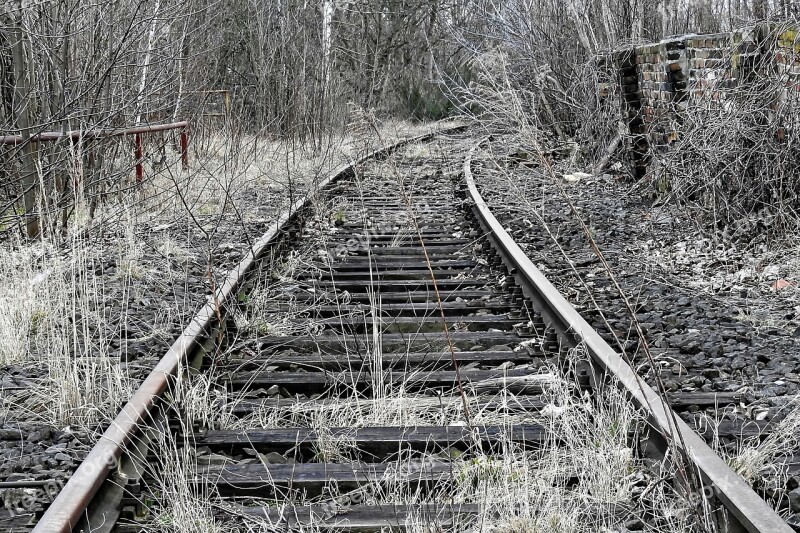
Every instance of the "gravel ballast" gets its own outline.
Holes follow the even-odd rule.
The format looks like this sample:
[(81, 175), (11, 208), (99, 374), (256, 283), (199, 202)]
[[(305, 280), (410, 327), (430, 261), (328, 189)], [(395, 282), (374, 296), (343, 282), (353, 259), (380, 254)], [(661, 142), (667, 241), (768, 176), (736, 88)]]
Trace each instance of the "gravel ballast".
[[(669, 392), (722, 393), (737, 400), (714, 407), (689, 406), (680, 414), (713, 441), (716, 426), (734, 428), (732, 435), (721, 437), (719, 445), (732, 458), (742, 450), (743, 435), (764, 436), (793, 409), (800, 384), (800, 328), (798, 322), (800, 298), (795, 282), (799, 266), (791, 253), (774, 251), (775, 247), (706, 236), (690, 211), (669, 204), (657, 205), (638, 188), (607, 174), (602, 176), (546, 174), (532, 158), (519, 158), (518, 142), (511, 137), (496, 136), (477, 153), (473, 168), (478, 185), (491, 208), (532, 260), (615, 349), (624, 349), (640, 373), (653, 383), (657, 374)], [(758, 477), (756, 484), (789, 512), (789, 490), (798, 487), (792, 468), (778, 468)], [(654, 370), (643, 354), (629, 311), (587, 238), (587, 230), (600, 249), (633, 310), (658, 367)], [(792, 448), (780, 449), (773, 461), (791, 461)], [(586, 229), (582, 228), (566, 199), (574, 206)], [(789, 522), (800, 522), (795, 514)]]

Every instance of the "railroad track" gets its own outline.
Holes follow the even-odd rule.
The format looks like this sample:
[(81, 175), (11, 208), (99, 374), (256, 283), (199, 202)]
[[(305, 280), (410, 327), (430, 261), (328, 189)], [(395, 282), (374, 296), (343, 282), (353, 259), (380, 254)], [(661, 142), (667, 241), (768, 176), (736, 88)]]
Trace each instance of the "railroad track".
[[(535, 476), (532, 464), (576, 437), (558, 420), (561, 412), (575, 409), (609, 436), (601, 415), (614, 411), (634, 413), (611, 432), (636, 465), (660, 465), (663, 478), (677, 492), (696, 491), (693, 511), (704, 517), (705, 525), (724, 531), (780, 532), (792, 530), (671, 410), (700, 401), (674, 396), (670, 407), (593, 331), (522, 253), (491, 214), (471, 179), (471, 152), (464, 158), (418, 157), (396, 145), (337, 171), (323, 186), (319, 198), (301, 200), (271, 228), (179, 338), (35, 526), (34, 531), (140, 531), (149, 519), (172, 531), (194, 531), (213, 526), (233, 530), (298, 531), (481, 530), (514, 516), (529, 516), (528, 502), (475, 493), (476, 488), (522, 487)], [(584, 482), (581, 473), (565, 469), (547, 490), (567, 492)], [(188, 489), (181, 497), (194, 512), (178, 514), (174, 489), (178, 484)], [(631, 517), (659, 525), (657, 516), (642, 516), (630, 508)], [(195, 409), (198, 400), (212, 400)]]

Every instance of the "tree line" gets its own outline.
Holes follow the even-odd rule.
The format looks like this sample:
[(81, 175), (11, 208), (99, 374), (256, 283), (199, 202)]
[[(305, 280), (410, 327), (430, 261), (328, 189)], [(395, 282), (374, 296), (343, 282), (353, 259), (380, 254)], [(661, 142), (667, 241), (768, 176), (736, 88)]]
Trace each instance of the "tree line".
[[(525, 101), (524, 108), (541, 116), (545, 128), (567, 136), (579, 136), (595, 106), (592, 63), (598, 51), (680, 33), (725, 31), (758, 19), (796, 16), (798, 7), (791, 0), (233, 0), (223, 2), (204, 0), (7, 0), (0, 10), (0, 133), (28, 138), (42, 131), (85, 131), (188, 119), (209, 110), (224, 89), (226, 121), (257, 134), (293, 138), (315, 147), (326, 135), (345, 126), (352, 105), (386, 116), (435, 120), (467, 109), (477, 113), (492, 106), (476, 97), (475, 84), (479, 84), (487, 55), (503, 53), (509, 82)], [(49, 144), (28, 142), (0, 147), (0, 227), (24, 212), (63, 212), (81, 190), (90, 198), (103, 183), (113, 182), (128, 170), (116, 162), (124, 145), (96, 140), (77, 143), (66, 141)], [(44, 230), (29, 216), (27, 233), (34, 236)]]

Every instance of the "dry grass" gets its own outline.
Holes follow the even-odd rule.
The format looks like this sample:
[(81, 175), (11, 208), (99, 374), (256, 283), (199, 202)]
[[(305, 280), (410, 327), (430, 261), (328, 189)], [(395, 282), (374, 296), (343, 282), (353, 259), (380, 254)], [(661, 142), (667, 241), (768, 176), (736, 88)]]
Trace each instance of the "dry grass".
[[(184, 212), (187, 204), (193, 213), (204, 215), (219, 215), (243, 199), (240, 195), (255, 193), (259, 204), (271, 206), (276, 209), (288, 206), (290, 200), (296, 200), (312, 188), (314, 183), (337, 167), (361, 156), (370, 150), (393, 143), (402, 138), (421, 134), (431, 131), (432, 125), (388, 121), (378, 125), (377, 130), (353, 131), (342, 136), (331, 136), (325, 139), (320, 149), (312, 151), (287, 141), (264, 139), (247, 134), (231, 141), (224, 131), (201, 141), (200, 152), (191, 164), (192, 168), (188, 173), (180, 170), (177, 160), (162, 169), (150, 181), (151, 195), (155, 200), (152, 213), (164, 215)], [(245, 219), (259, 217), (253, 213), (245, 213)]]
[(220, 533), (228, 530), (216, 519), (212, 503), (217, 499), (216, 495), (208, 489), (206, 485), (198, 482), (194, 473), (197, 469), (197, 462), (189, 443), (179, 441), (171, 435), (160, 435), (157, 445), (161, 451), (158, 455), (159, 461), (156, 469), (159, 473), (154, 485), (148, 488), (161, 498), (162, 505), (148, 509), (149, 514), (143, 524), (142, 530), (151, 533)]
[[(325, 150), (312, 154), (288, 143), (247, 137), (229, 141), (224, 131), (197, 145), (190, 170), (181, 171), (177, 155), (167, 148), (167, 162), (156, 170), (148, 165), (148, 179), (142, 191), (128, 190), (133, 178), (124, 172), (119, 192), (107, 189), (106, 201), (99, 204), (93, 220), (88, 220), (88, 200), (78, 197), (68, 236), (54, 235), (36, 243), (6, 242), (0, 253), (0, 299), (5, 311), (0, 318), (0, 363), (32, 369), (41, 376), (41, 386), (30, 395), (5, 396), (7, 411), (59, 425), (94, 425), (113, 416), (131, 393), (133, 384), (119, 361), (124, 358), (124, 344), (119, 341), (132, 294), (169, 279), (184, 280), (190, 263), (208, 261), (212, 248), (225, 239), (238, 240), (236, 233), (225, 234), (218, 229), (224, 217), (239, 219), (240, 230), (248, 221), (272, 220), (288, 202), (290, 188), (295, 199), (330, 169), (357, 155), (358, 143), (349, 137), (330, 137)], [(169, 336), (171, 321), (192, 311), (201, 302), (185, 300), (154, 310), (149, 335)], [(426, 127), (387, 123), (380, 130), (385, 142), (420, 131)], [(116, 234), (113, 239), (85, 240), (85, 230), (91, 226), (94, 232)], [(104, 265), (109, 258), (116, 261), (115, 273), (109, 276)], [(151, 257), (146, 249), (154, 249), (162, 258)], [(117, 172), (121, 162), (109, 161)], [(266, 207), (261, 212), (252, 206)]]
[[(5, 364), (30, 365), (44, 369), (44, 374), (30, 390), (19, 398), (5, 397), (9, 410), (20, 409), (29, 416), (60, 426), (67, 425), (90, 426), (114, 416), (134, 388), (120, 364), (120, 350), (112, 347), (112, 340), (119, 339), (120, 329), (125, 322), (124, 309), (117, 315), (107, 303), (110, 298), (124, 297), (134, 278), (141, 274), (137, 265), (139, 248), (129, 249), (127, 240), (122, 239), (118, 249), (119, 279), (113, 290), (107, 290), (104, 279), (93, 274), (103, 261), (95, 248), (80, 239), (73, 243), (69, 254), (60, 253), (45, 243), (19, 246), (16, 251), (0, 253), (0, 264), (13, 273), (4, 279), (9, 297), (6, 303), (10, 318), (0, 323), (0, 336), (15, 339), (4, 354)], [(31, 268), (31, 257), (37, 257), (36, 268)]]
[(719, 452), (726, 457), (734, 470), (750, 483), (759, 481), (778, 491), (785, 489), (788, 476), (784, 468), (780, 466), (779, 459), (783, 459), (794, 455), (800, 442), (800, 397), (795, 396), (782, 408), (787, 412), (785, 417), (777, 424), (765, 438), (758, 436), (746, 439), (739, 444), (734, 451), (720, 447)]
[[(461, 429), (465, 424), (467, 405), (472, 426), (501, 426), (506, 432), (489, 446), (468, 445), (466, 449), (445, 448), (421, 455), (400, 454), (389, 460), (392, 467), (385, 476), (356, 491), (344, 493), (332, 483), (325, 496), (313, 499), (288, 496), (277, 501), (261, 502), (277, 508), (301, 504), (321, 504), (338, 513), (346, 513), (347, 507), (356, 503), (409, 505), (431, 503), (480, 504), (484, 507), (473, 532), (573, 532), (616, 531), (632, 517), (646, 516), (654, 531), (700, 531), (689, 504), (658, 479), (635, 456), (631, 448), (631, 435), (642, 429), (642, 418), (612, 382), (589, 397), (582, 394), (573, 367), (587, 357), (581, 348), (570, 353), (570, 366), (552, 364), (538, 370), (543, 388), (544, 410), (521, 410), (519, 398), (503, 387), (497, 394), (477, 394), (473, 388), (466, 391), (465, 403), (455, 395), (435, 396), (412, 392), (407, 382), (390, 385), (389, 372), (381, 367), (385, 356), (380, 328), (374, 327), (373, 332), (359, 336), (359, 358), (364, 358), (363, 367), (372, 377), (374, 396), (368, 397), (355, 389), (324, 402), (291, 404), (256, 411), (240, 419), (232, 417), (230, 411), (240, 398), (227, 396), (221, 409), (219, 398), (208, 404), (207, 414), (197, 412), (183, 423), (242, 430), (256, 428), (306, 427), (316, 429), (321, 436), (314, 449), (317, 460), (357, 464), (360, 460), (354, 441), (334, 435), (330, 428), (447, 426)], [(410, 489), (407, 480), (430, 465), (443, 463), (451, 465), (450, 481), (428, 492)], [(533, 448), (525, 448), (510, 439), (515, 424), (538, 424), (547, 429), (548, 439)], [(460, 527), (436, 529), (428, 516), (413, 516), (410, 531), (464, 530)], [(371, 316), (380, 316), (381, 301), (376, 296), (368, 305)], [(268, 306), (253, 306), (251, 320), (257, 319), (259, 309), (275, 320)], [(205, 377), (198, 396), (211, 399)], [(209, 509), (224, 504), (212, 496), (205, 505)], [(486, 409), (488, 400), (500, 404), (501, 408)]]
[[(332, 484), (326, 496), (310, 499), (295, 495), (260, 503), (274, 507), (319, 503), (341, 513), (354, 503), (408, 505), (438, 503), (483, 505), (476, 532), (576, 532), (615, 531), (630, 518), (651, 513), (652, 531), (698, 531), (689, 505), (658, 479), (635, 457), (630, 447), (630, 435), (640, 429), (643, 419), (612, 383), (590, 397), (581, 395), (573, 374), (558, 366), (544, 369), (552, 377), (542, 396), (548, 408), (538, 411), (481, 410), (479, 406), (492, 399), (514, 407), (517, 397), (505, 390), (494, 397), (470, 397), (475, 426), (505, 426), (506, 432), (487, 449), (469, 445), (466, 450), (446, 449), (421, 456), (401, 454), (390, 462), (394, 467), (382, 478), (355, 492), (341, 492)], [(365, 399), (354, 393), (335, 402), (313, 408), (288, 407), (280, 412), (264, 411), (240, 420), (229, 417), (210, 391), (205, 377), (197, 385), (185, 384), (200, 401), (181, 411), (190, 417), (182, 423), (234, 428), (310, 427), (318, 429), (321, 437), (316, 444), (316, 460), (356, 464), (358, 451), (351, 440), (330, 434), (329, 428), (397, 425), (406, 427), (463, 425), (460, 401), (403, 393), (403, 384), (380, 399)], [(183, 481), (185, 473), (172, 469), (160, 469), (165, 478), (159, 483), (170, 486), (169, 498), (153, 509), (154, 527), (145, 531), (163, 531), (157, 525), (186, 507), (205, 510), (203, 516), (207, 519), (212, 509), (230, 508), (222, 499), (206, 492), (201, 500)], [(411, 490), (405, 482), (416, 473), (436, 463), (450, 463), (452, 485), (445, 484), (429, 492)], [(513, 424), (541, 424), (551, 437), (534, 449), (525, 449), (510, 439)], [(422, 515), (411, 518), (410, 531), (431, 531), (431, 517)], [(244, 526), (255, 531), (273, 531), (267, 523), (256, 521)], [(585, 357), (580, 349), (570, 355), (575, 362)], [(175, 487), (185, 487), (185, 494), (172, 492)], [(314, 525), (297, 531), (315, 531)]]
[(31, 343), (40, 322), (46, 317), (38, 302), (40, 296), (47, 293), (46, 281), (49, 276), (48, 272), (36, 269), (34, 265), (44, 255), (53, 253), (45, 246), (35, 246), (31, 247), (20, 247), (16, 250), (7, 251), (0, 256), (0, 305), (5, 310), (0, 315), (0, 363), (5, 366), (26, 359), (32, 350)]

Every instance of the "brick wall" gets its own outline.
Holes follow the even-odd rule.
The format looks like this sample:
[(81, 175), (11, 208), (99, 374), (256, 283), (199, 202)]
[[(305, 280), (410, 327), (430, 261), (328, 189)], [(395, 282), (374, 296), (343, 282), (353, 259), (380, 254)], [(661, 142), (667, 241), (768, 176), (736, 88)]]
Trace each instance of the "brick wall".
[(641, 107), (645, 129), (651, 148), (657, 152), (663, 149), (676, 139), (680, 124), (678, 106), (685, 104), (687, 84), (686, 75), (686, 66), (685, 41), (681, 39), (673, 39), (635, 49), (638, 76), (641, 89)]
[(724, 89), (730, 89), (736, 86), (736, 78), (732, 75), (731, 60), (731, 36), (727, 34), (717, 34), (713, 35), (694, 36), (686, 39), (686, 52), (689, 86), (689, 103), (694, 104), (701, 101), (714, 102), (724, 98)]
[(800, 120), (800, 32), (795, 25), (772, 25), (728, 33), (674, 37), (658, 43), (624, 49), (607, 54), (602, 58), (603, 68), (613, 67), (617, 71), (616, 86), (605, 90), (610, 97), (616, 96), (620, 104), (621, 115), (628, 128), (631, 169), (636, 178), (646, 175), (652, 159), (667, 153), (671, 145), (680, 138), (688, 110), (711, 109), (731, 105), (766, 104), (781, 124), (775, 134), (780, 137), (792, 123)]
[(630, 166), (637, 177), (643, 177), (646, 171), (645, 159), (649, 149), (646, 131), (641, 110), (641, 93), (636, 61), (636, 55), (633, 49), (625, 49), (604, 54), (599, 56), (597, 62), (598, 81), (599, 85), (598, 89), (601, 105), (614, 105), (618, 106), (623, 127), (627, 134), (624, 140), (623, 145)]

